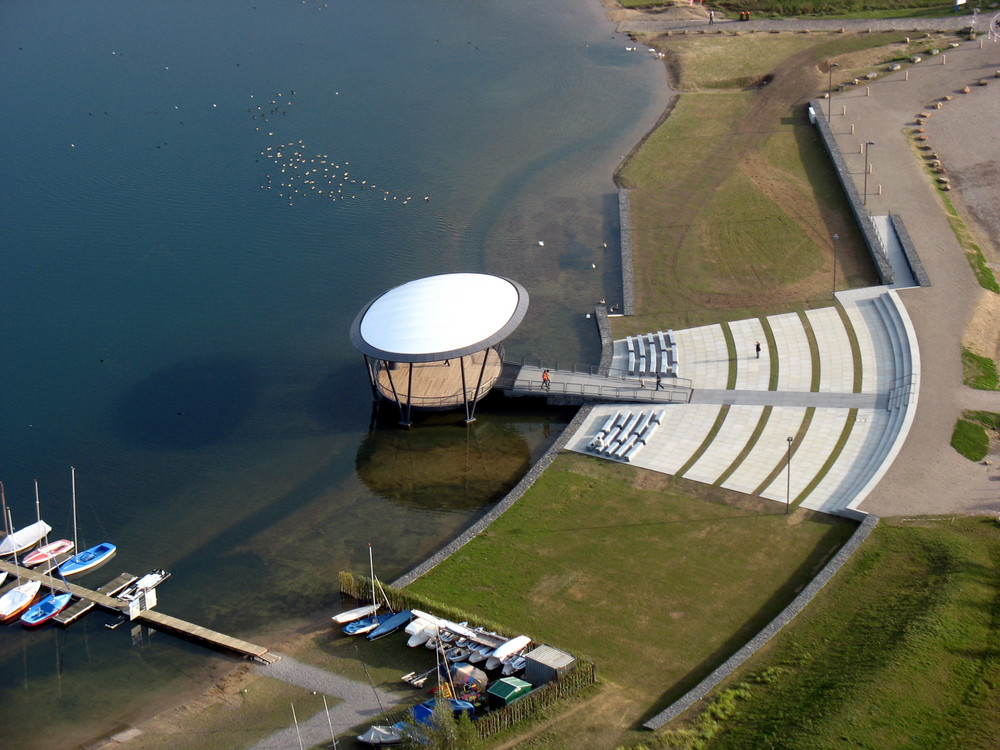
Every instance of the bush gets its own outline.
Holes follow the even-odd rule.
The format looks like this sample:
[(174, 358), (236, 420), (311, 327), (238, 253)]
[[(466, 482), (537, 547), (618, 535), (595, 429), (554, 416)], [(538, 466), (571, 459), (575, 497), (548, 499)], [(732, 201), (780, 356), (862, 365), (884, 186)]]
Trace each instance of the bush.
[(956, 424), (951, 441), (952, 446), (962, 455), (972, 461), (980, 461), (987, 455), (989, 448), (989, 438), (984, 427), (981, 425), (961, 418)]

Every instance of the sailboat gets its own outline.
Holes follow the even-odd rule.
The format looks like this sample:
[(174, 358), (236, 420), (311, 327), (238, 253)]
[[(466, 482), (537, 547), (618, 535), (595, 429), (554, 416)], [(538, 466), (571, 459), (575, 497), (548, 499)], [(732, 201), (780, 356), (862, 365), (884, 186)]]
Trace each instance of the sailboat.
[[(21, 564), (25, 567), (32, 567), (52, 559), (58, 555), (71, 551), (74, 547), (73, 542), (65, 539), (60, 540), (49, 543), (46, 536), (44, 545), (36, 549), (24, 556)], [(40, 503), (37, 478), (35, 484), (36, 508), (36, 519), (41, 523), (40, 512)]]
[[(347, 635), (356, 635), (367, 634), (374, 630), (394, 616), (390, 608), (388, 612), (380, 614), (372, 614), (368, 616), (357, 619), (344, 626), (342, 632)], [(372, 585), (372, 600), (373, 604), (377, 602), (376, 589), (376, 579), (374, 573), (372, 548), (370, 543), (369, 548), (370, 569)]]
[(36, 627), (41, 625), (53, 618), (69, 605), (73, 595), (68, 592), (57, 593), (53, 592), (26, 610), (20, 618), (22, 624), (26, 627)]
[(16, 554), (31, 547), (46, 537), (51, 529), (49, 525), (40, 520), (15, 532), (7, 512), (4, 492), (2, 483), (0, 483), (0, 499), (2, 503), (7, 534), (0, 543), (0, 556)]
[[(0, 597), (0, 625), (10, 622), (31, 606), (41, 587), (41, 582), (32, 580), (21, 583), (19, 577), (19, 585)], [(17, 565), (16, 551), (14, 557), (14, 564)], [(13, 527), (8, 510), (8, 520)]]
[[(115, 555), (117, 549), (114, 544), (104, 542), (81, 552), (60, 565), (58, 569), (59, 574), (64, 578), (73, 575), (78, 575), (88, 571), (102, 564)], [(77, 530), (76, 501), (75, 468), (71, 467), (73, 491), (74, 547), (78, 547)]]

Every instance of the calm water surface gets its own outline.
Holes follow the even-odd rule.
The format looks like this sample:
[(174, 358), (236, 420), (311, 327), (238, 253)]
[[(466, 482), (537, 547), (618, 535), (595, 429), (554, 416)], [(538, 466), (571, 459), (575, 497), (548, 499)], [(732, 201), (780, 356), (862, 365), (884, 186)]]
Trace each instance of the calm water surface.
[[(119, 557), (82, 582), (95, 586), (120, 572), (166, 567), (174, 576), (159, 592), (159, 609), (228, 632), (267, 641), (268, 633), (329, 614), (337, 604), (336, 571), (366, 568), (367, 541), (375, 542), (377, 572), (387, 580), (409, 568), (469, 523), (512, 484), (564, 425), (567, 413), (491, 396), (468, 431), (452, 417), (434, 417), (407, 434), (386, 426), (370, 433), (371, 403), (361, 359), (348, 342), (349, 323), (366, 300), (408, 279), (440, 272), (483, 271), (516, 277), (531, 293), (530, 315), (507, 346), (509, 355), (596, 363), (600, 351), (596, 329), (584, 316), (598, 298), (620, 295), (613, 167), (663, 110), (662, 66), (625, 48), (595, 2), (500, 0), (281, 2), (95, 2), (6, 2), (0, 5), (0, 72), (5, 83), (0, 282), (0, 475), (17, 526), (34, 520), (33, 479), (39, 480), (43, 516), (60, 536), (71, 535), (70, 465), (77, 467), (81, 544), (115, 541)], [(11, 746), (44, 748), (101, 738), (232, 662), (162, 634), (134, 646), (127, 627), (106, 631), (104, 614), (95, 614), (66, 630), (0, 630), (0, 718)]]

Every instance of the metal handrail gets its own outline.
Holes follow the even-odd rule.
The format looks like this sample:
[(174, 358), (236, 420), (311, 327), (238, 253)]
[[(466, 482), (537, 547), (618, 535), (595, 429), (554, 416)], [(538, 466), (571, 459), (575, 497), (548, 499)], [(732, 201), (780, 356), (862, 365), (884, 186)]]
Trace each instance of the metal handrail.
[[(511, 365), (525, 367), (535, 367), (541, 370), (548, 369), (555, 372), (567, 372), (604, 377), (608, 379), (618, 379), (625, 382), (635, 382), (641, 378), (648, 380), (652, 380), (656, 377), (655, 373), (644, 375), (634, 375), (626, 369), (618, 368), (611, 368), (606, 375), (600, 371), (600, 366), (587, 363), (572, 363), (569, 368), (561, 367), (557, 359), (552, 364), (540, 358), (529, 358), (525, 356), (521, 358), (521, 362), (503, 362)], [(669, 381), (673, 387), (693, 388), (693, 380), (689, 378), (683, 378), (675, 375), (661, 374), (661, 380), (665, 382)]]
[(558, 394), (614, 400), (625, 400), (638, 402), (647, 401), (651, 403), (685, 403), (689, 400), (691, 391), (667, 386), (660, 389), (592, 384), (550, 382), (546, 387), (541, 380), (529, 380), (520, 382), (518, 388), (534, 393), (543, 394)]

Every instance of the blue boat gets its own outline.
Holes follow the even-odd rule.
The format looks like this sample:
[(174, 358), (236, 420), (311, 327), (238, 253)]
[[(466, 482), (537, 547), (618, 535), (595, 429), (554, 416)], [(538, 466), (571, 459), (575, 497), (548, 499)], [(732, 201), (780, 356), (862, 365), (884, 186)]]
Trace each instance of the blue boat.
[(411, 610), (407, 609), (393, 615), (379, 625), (367, 635), (367, 640), (375, 640), (390, 634), (405, 626), (413, 617)]
[[(433, 726), (433, 719), (434, 709), (437, 699), (431, 699), (413, 707), (410, 712), (415, 722), (428, 726)], [(475, 708), (471, 702), (455, 698), (447, 698), (452, 709), (454, 716), (457, 717), (463, 713), (468, 715), (471, 719), (475, 719)]]
[(77, 575), (87, 571), (107, 561), (116, 553), (116, 545), (109, 543), (101, 543), (76, 555), (60, 565), (58, 569), (59, 574), (63, 576)]
[(370, 632), (395, 615), (391, 612), (366, 617), (349, 623), (342, 628), (342, 632), (347, 635), (360, 635)]
[(68, 606), (73, 595), (69, 593), (52, 593), (28, 609), (20, 618), (23, 626), (30, 627), (36, 627), (48, 621)]

